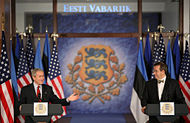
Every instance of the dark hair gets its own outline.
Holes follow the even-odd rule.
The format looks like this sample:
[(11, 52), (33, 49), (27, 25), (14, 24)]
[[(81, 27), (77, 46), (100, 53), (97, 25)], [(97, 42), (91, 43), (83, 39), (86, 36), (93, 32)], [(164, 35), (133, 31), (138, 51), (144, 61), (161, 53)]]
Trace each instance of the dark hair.
[(154, 64), (154, 66), (158, 66), (159, 64), (160, 68), (160, 71), (164, 70), (166, 75), (167, 73), (168, 68), (166, 64), (162, 62), (158, 62)]

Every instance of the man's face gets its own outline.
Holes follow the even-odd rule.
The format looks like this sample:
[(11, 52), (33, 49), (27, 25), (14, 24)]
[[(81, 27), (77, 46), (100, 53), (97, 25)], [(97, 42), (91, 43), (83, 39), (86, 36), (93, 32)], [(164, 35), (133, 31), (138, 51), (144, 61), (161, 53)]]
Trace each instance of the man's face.
[(33, 79), (35, 83), (39, 85), (43, 84), (44, 80), (44, 72), (42, 71), (37, 71), (36, 74), (36, 76), (33, 76)]
[(156, 65), (158, 66), (154, 66), (154, 70), (153, 73), (156, 79), (159, 80), (165, 77), (165, 71), (164, 70), (160, 71), (160, 65)]

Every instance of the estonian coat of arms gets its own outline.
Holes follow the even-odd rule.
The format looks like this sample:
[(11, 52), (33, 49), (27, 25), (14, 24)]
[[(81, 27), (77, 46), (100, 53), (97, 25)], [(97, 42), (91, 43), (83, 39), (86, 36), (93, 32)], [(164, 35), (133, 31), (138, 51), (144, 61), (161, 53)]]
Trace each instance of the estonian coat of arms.
[(98, 45), (87, 45), (89, 46), (84, 46), (78, 51), (78, 55), (75, 57), (74, 62), (73, 64), (68, 64), (67, 66), (70, 72), (68, 74), (65, 79), (65, 81), (69, 84), (71, 84), (74, 92), (79, 94), (82, 96), (82, 100), (87, 101), (91, 104), (96, 98), (99, 99), (104, 104), (106, 99), (107, 101), (111, 100), (111, 96), (118, 96), (120, 93), (120, 88), (123, 86), (121, 85), (127, 82), (127, 78), (123, 71), (125, 67), (124, 63), (119, 64), (119, 60), (118, 60), (117, 56), (114, 55), (115, 51), (110, 48), (110, 46)]

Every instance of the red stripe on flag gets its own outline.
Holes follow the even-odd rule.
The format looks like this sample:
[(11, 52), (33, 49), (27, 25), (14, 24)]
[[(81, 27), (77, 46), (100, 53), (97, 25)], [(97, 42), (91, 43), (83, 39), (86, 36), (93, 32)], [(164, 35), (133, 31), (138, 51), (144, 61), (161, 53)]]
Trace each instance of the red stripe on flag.
[(66, 110), (66, 106), (62, 106), (65, 112), (65, 114), (67, 114)]
[[(21, 88), (23, 87), (23, 84), (20, 80), (19, 78), (17, 81), (18, 86)], [(20, 92), (19, 91), (19, 93), (20, 93)]]
[[(10, 96), (13, 107), (14, 107), (14, 100), (13, 93), (13, 89), (11, 83), (12, 85), (11, 81), (8, 81), (5, 83), (8, 91), (9, 95)], [(5, 96), (7, 96), (6, 94)]]
[(187, 116), (183, 116), (184, 119), (186, 123), (190, 123), (190, 121)]
[(190, 97), (190, 96), (187, 91), (182, 84), (181, 81), (179, 81), (180, 87), (182, 90), (182, 91), (189, 101)]
[[(7, 103), (8, 100), (6, 100), (5, 95), (3, 91), (2, 86), (4, 84), (1, 84), (0, 87), (0, 91), (1, 97), (0, 95), (1, 102), (4, 108), (5, 113), (6, 111), (6, 116), (9, 120), (10, 123), (11, 123), (15, 122), (13, 121), (13, 117), (11, 116), (11, 112), (9, 107)], [(10, 81), (6, 81), (8, 82), (5, 82), (6, 87), (8, 84), (8, 86), (11, 85), (6, 83), (10, 83)], [(11, 96), (9, 97), (13, 97), (13, 93), (12, 96), (10, 95)], [(7, 93), (12, 94), (10, 92)], [(0, 117), (4, 118), (2, 116)], [(2, 115), (2, 113), (0, 114)]]
[(62, 97), (60, 91), (58, 89), (57, 85), (55, 83), (54, 79), (51, 80), (53, 86), (56, 91), (56, 92), (58, 95), (61, 100), (61, 98)]
[[(189, 83), (188, 82), (183, 82), (185, 81), (181, 78), (183, 80), (180, 81), (179, 79), (179, 84), (182, 91), (184, 95), (186, 100), (190, 101), (190, 96), (188, 92), (184, 86), (187, 86), (189, 89)], [(183, 116), (184, 119), (186, 123), (190, 123), (190, 121), (188, 117), (187, 116)], [(190, 113), (190, 107), (188, 104), (188, 109)], [(185, 85), (182, 84), (184, 83)]]
[(16, 122), (17, 123), (21, 123), (21, 122), (18, 117), (15, 118)]
[(57, 119), (55, 120), (59, 119), (57, 115), (55, 115), (53, 116)]
[(30, 84), (30, 83), (26, 77), (25, 75), (23, 76), (22, 77), (27, 85)]
[(190, 83), (187, 81), (185, 84), (187, 85), (190, 90)]
[(0, 121), (3, 123), (4, 123), (4, 121), (2, 115), (0, 115), (1, 116), (1, 120)]
[[(60, 76), (57, 76), (58, 81), (61, 86), (61, 88), (64, 92), (62, 81), (62, 80)], [(63, 98), (63, 97), (62, 96), (62, 98)]]

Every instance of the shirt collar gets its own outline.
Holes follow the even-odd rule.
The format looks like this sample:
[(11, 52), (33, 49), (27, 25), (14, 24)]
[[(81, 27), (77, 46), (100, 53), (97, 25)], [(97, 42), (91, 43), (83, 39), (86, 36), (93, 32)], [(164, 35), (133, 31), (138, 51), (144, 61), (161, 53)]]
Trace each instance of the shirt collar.
[(166, 76), (163, 78), (159, 80), (163, 80), (165, 83), (166, 79)]
[(42, 85), (39, 85), (34, 82), (33, 81), (34, 88), (38, 88), (36, 87), (40, 86), (40, 89)]

